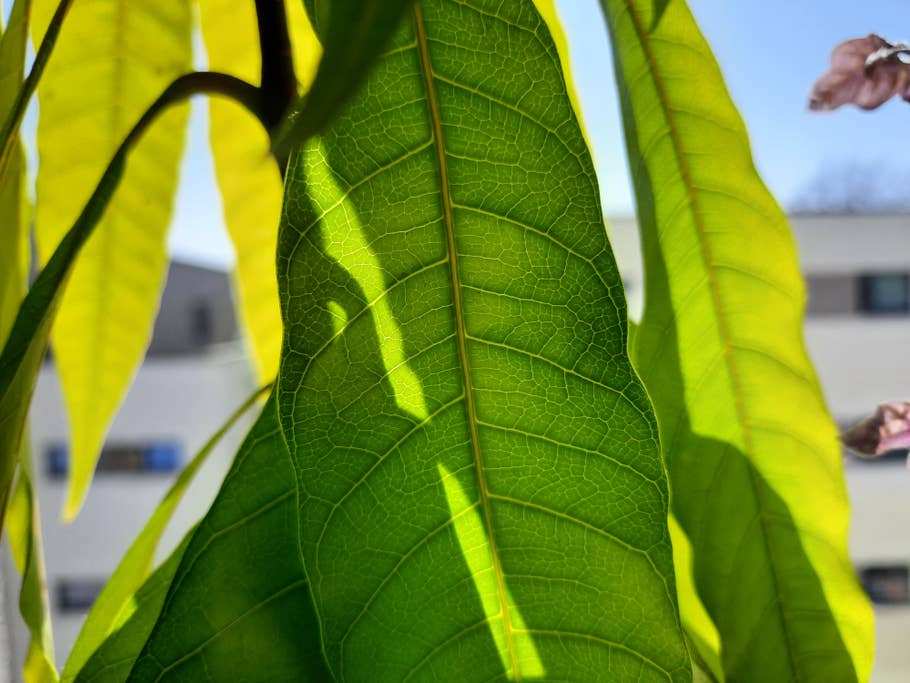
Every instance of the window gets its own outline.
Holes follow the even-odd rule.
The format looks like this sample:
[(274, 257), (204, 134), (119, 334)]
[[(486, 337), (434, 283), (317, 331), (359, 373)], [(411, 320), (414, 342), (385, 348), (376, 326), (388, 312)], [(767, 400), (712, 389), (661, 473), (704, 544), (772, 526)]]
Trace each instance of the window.
[(66, 579), (58, 582), (56, 588), (56, 598), (57, 606), (60, 611), (88, 611), (91, 607), (104, 586), (105, 582), (97, 579), (79, 580)]
[(199, 346), (204, 346), (210, 344), (213, 340), (214, 327), (211, 308), (205, 303), (198, 303), (192, 308), (191, 315), (191, 331), (193, 343)]
[[(172, 442), (154, 442), (147, 444), (111, 444), (104, 447), (98, 462), (97, 469), (98, 474), (131, 472), (170, 473), (177, 471), (181, 463), (181, 453), (179, 444)], [(68, 470), (68, 453), (66, 448), (60, 445), (53, 445), (47, 451), (47, 473), (52, 478), (63, 478)]]
[(864, 312), (889, 314), (906, 313), (910, 310), (910, 275), (902, 273), (882, 273), (871, 275), (864, 275), (860, 277), (861, 308)]
[(908, 567), (904, 565), (894, 565), (892, 566), (879, 566), (867, 567), (860, 570), (860, 580), (871, 601), (876, 604), (905, 604), (910, 602), (910, 582), (908, 582)]

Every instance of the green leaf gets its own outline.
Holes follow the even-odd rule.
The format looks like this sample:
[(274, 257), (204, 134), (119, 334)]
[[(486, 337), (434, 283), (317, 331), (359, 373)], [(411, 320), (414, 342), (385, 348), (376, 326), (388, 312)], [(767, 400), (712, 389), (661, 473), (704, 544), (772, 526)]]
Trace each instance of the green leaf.
[[(0, 244), (4, 245), (0, 252), (0, 342), (5, 342), (27, 285), (29, 266), (29, 236), (28, 206), (24, 186), (24, 159), (19, 135), (14, 134), (9, 168), (0, 173)], [(0, 38), (0, 116), (6, 116), (13, 106), (18, 92), (22, 85), (28, 29), (29, 0), (16, 0), (11, 11), (8, 25)]]
[[(29, 442), (22, 425), (0, 426), (0, 447), (19, 448), (19, 474), (6, 512), (8, 523), (7, 532), (12, 557), (22, 578), (18, 608), (31, 638), (21, 674), (25, 683), (56, 683), (58, 677), (54, 662), (54, 651), (45, 575), (38, 504), (34, 488)], [(22, 147), (16, 126), (8, 131), (9, 138), (1, 137), (6, 161), (0, 164), (0, 242), (4, 247), (0, 252), (0, 340), (5, 342), (26, 289), (30, 264), (29, 241), (30, 207), (24, 189), (25, 165)], [(22, 88), (30, 7), (30, 0), (16, 0), (0, 42), (0, 114), (10, 119)], [(13, 450), (3, 468), (16, 466)], [(3, 504), (5, 508), (8, 488), (3, 488)]]
[(211, 437), (179, 475), (128, 550), (93, 605), (85, 620), (64, 668), (62, 677), (64, 681), (72, 680), (88, 659), (121, 620), (122, 613), (129, 608), (130, 600), (148, 576), (160, 540), (176, 508), (199, 469), (222, 438), (258, 400), (266, 389), (259, 389), (243, 403)]
[(128, 602), (125, 610), (121, 611), (111, 633), (80, 670), (76, 673), (77, 681), (121, 682), (125, 681), (136, 659), (158, 618), (177, 569), (194, 530), (191, 530), (166, 561), (157, 568)]
[(290, 161), (279, 246), (279, 280), (286, 334), (277, 394), (280, 420), (297, 472), (302, 550), (330, 668), (337, 681), (690, 680), (690, 666), (678, 618), (667, 518), (667, 488), (654, 415), (626, 353), (626, 315), (621, 282), (607, 242), (593, 167), (566, 90), (556, 49), (532, 2), (427, 0), (417, 4), (356, 98), (322, 138), (304, 146)]
[[(166, 270), (166, 237), (183, 146), (187, 107), (169, 112), (131, 155), (125, 177), (99, 227), (74, 270), (62, 301), (54, 333), (54, 357), (69, 415), (71, 435), (71, 474), (63, 517), (73, 518), (84, 499), (105, 434), (147, 347)], [(129, 3), (118, 0), (98, 0), (73, 4), (39, 87), (38, 149), (40, 162), (37, 179), (36, 235), (40, 258), (45, 262), (71, 226), (125, 134), (169, 82), (192, 67), (191, 33), (192, 15), (189, 0)], [(57, 5), (57, 0), (35, 0), (36, 25), (41, 28)]]
[[(116, 681), (311, 681), (321, 683), (330, 680), (321, 658), (319, 635), (301, 563), (297, 535), (297, 500), (294, 473), (278, 426), (274, 400), (270, 399), (240, 450), (211, 509), (190, 536), (160, 608), (142, 609), (96, 653), (76, 679), (80, 683), (112, 683)], [(157, 614), (153, 628), (147, 628), (149, 611)], [(148, 588), (159, 595), (158, 586)]]
[(658, 23), (653, 0), (602, 0), (611, 32), (643, 242), (646, 300), (643, 318), (635, 339), (635, 362), (654, 401), (671, 476), (674, 512), (692, 544), (697, 589), (720, 634), (722, 664), (728, 680), (777, 682), (788, 680), (828, 681), (867, 680), (872, 662), (872, 613), (849, 563), (846, 540), (849, 514), (839, 444), (801, 335), (805, 293), (785, 216), (755, 172), (744, 124), (730, 99), (718, 67), (684, 1), (669, 0)]
[(371, 69), (397, 29), (407, 9), (413, 4), (413, 0), (335, 0), (329, 3), (317, 0), (302, 0), (323, 47), (323, 54), (312, 85), (293, 117), (284, 125), (278, 135), (275, 146), (280, 149), (289, 149), (304, 142), (327, 126), (362, 85)]
[[(283, 329), (281, 323), (274, 263), (281, 204), (282, 184), (278, 166), (271, 154), (269, 137), (260, 122), (237, 104), (227, 99), (214, 98), (209, 101), (210, 138), (216, 175), (222, 198), (225, 222), (236, 252), (235, 286), (241, 323), (249, 343), (254, 366), (261, 381), (271, 380), (277, 375)], [(210, 69), (231, 74), (257, 85), (260, 77), (260, 57), (254, 3), (234, 0), (200, 0), (200, 21)], [(293, 38), (295, 70), (304, 90), (312, 81), (321, 52), (300, 0), (289, 0), (286, 4), (289, 28)]]
[(24, 683), (56, 683), (58, 676), (54, 661), (54, 651), (40, 527), (40, 518), (29, 449), (28, 439), (24, 439), (18, 478), (9, 504), (8, 517), (8, 530), (11, 553), (22, 578), (19, 601), (20, 612), (31, 638), (22, 671)]

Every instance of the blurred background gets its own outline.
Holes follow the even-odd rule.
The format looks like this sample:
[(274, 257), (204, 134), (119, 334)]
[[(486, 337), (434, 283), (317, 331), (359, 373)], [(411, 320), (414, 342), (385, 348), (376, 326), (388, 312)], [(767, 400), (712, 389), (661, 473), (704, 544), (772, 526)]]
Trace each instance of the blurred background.
[[(834, 418), (844, 427), (872, 413), (879, 402), (910, 399), (910, 160), (907, 148), (910, 104), (895, 100), (872, 113), (847, 108), (823, 115), (807, 112), (807, 95), (813, 81), (826, 70), (831, 49), (842, 40), (875, 32), (892, 41), (910, 38), (910, 4), (903, 0), (733, 3), (723, 0), (688, 0), (712, 47), (750, 132), (757, 169), (790, 215), (809, 292), (806, 338)], [(59, 522), (67, 470), (67, 424), (52, 359), (42, 371), (33, 404), (32, 441), (44, 537), (57, 660), (62, 665), (94, 598), (181, 468), (255, 387), (234, 316), (230, 275), (235, 258), (226, 235), (208, 144), (206, 101), (195, 100), (170, 239), (172, 262), (148, 356), (111, 430), (86, 506), (72, 525)], [(910, 680), (910, 649), (903, 644), (910, 634), (910, 533), (902, 523), (910, 517), (910, 476), (903, 451), (871, 462), (844, 455), (853, 515), (850, 548), (857, 571), (876, 608), (877, 651), (873, 682)], [(559, 0), (558, 5), (570, 43), (575, 83), (598, 170), (604, 208), (634, 317), (643, 297), (637, 230), (608, 41), (597, 0)], [(197, 477), (166, 536), (159, 555), (164, 558), (209, 505), (249, 420), (232, 429)], [(18, 576), (4, 552), (0, 610), (0, 680), (19, 680), (18, 664), (28, 644), (17, 613)]]

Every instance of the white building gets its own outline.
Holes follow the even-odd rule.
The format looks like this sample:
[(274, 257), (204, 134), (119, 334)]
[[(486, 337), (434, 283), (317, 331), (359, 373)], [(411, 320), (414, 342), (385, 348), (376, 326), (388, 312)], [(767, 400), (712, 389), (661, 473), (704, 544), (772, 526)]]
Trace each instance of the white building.
[[(173, 263), (148, 357), (115, 421), (85, 508), (72, 526), (59, 523), (65, 485), (66, 421), (53, 368), (43, 369), (33, 403), (32, 433), (58, 663), (63, 663), (92, 600), (175, 477), (175, 473), (253, 390), (253, 379), (239, 344), (226, 274)], [(910, 344), (910, 215), (793, 216), (792, 222), (811, 295), (805, 335), (832, 412), (841, 423), (849, 423), (870, 413), (878, 403), (891, 399), (910, 399), (910, 363), (904, 359)], [(877, 649), (873, 682), (904, 681), (910, 668), (910, 649), (903, 642), (910, 633), (910, 527), (910, 477), (903, 454), (870, 463), (846, 456), (848, 486), (853, 506), (851, 550), (855, 565), (876, 603)], [(199, 474), (163, 543), (162, 557), (207, 508), (249, 421), (234, 428)], [(635, 221), (612, 221), (610, 232), (626, 280), (631, 310), (640, 309), (643, 289)], [(18, 581), (6, 581), (0, 618), (16, 625)], [(21, 629), (11, 628), (14, 659), (22, 660), (27, 642)], [(11, 661), (11, 680), (19, 680), (17, 663)], [(3, 571), (13, 572), (7, 560)]]

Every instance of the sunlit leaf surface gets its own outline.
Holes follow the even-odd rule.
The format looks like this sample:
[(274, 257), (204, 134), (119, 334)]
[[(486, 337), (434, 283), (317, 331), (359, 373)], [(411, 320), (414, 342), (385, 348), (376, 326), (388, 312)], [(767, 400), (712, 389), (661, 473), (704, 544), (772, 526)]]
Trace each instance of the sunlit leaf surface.
[(690, 668), (678, 621), (667, 520), (667, 489), (651, 407), (626, 355), (626, 319), (621, 283), (605, 234), (592, 165), (566, 90), (556, 49), (532, 2), (426, 0), (416, 5), (354, 102), (325, 135), (300, 149), (291, 162), (279, 246), (279, 282), (287, 335), (278, 386), (279, 416), (298, 476), (301, 544), (330, 668), (337, 681), (689, 680)]
[(754, 169), (745, 128), (728, 95), (719, 70), (684, 1), (670, 0), (657, 22), (653, 0), (602, 0), (612, 35), (643, 242), (646, 294), (644, 315), (635, 338), (636, 363), (655, 405), (672, 482), (674, 513), (692, 543), (696, 587), (720, 634), (722, 664), (729, 681), (847, 681), (868, 679), (872, 656), (872, 614), (849, 563), (846, 544), (849, 514), (839, 445), (801, 336), (805, 295), (792, 238), (783, 214)]
[[(67, 518), (76, 514), (86, 493), (105, 434), (148, 344), (166, 269), (165, 239), (183, 143), (187, 109), (183, 107), (167, 113), (130, 156), (127, 173), (98, 229), (81, 256), (70, 279), (54, 329), (54, 356), (68, 410), (71, 437), (69, 489), (64, 512)], [(36, 236), (41, 260), (45, 263), (75, 220), (123, 138), (141, 114), (172, 79), (192, 68), (190, 1), (126, 2), (119, 0), (84, 0), (73, 4), (39, 87), (40, 115), (38, 129), (39, 168), (37, 182)], [(59, 0), (35, 0), (36, 36), (40, 36)]]

